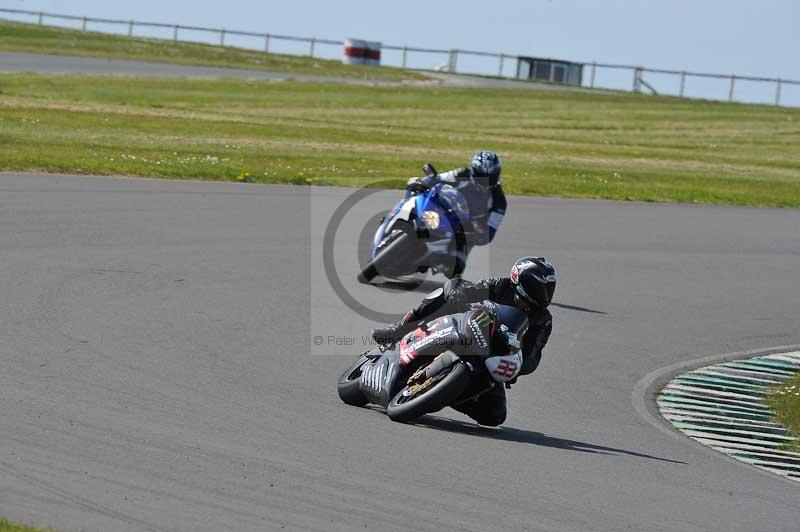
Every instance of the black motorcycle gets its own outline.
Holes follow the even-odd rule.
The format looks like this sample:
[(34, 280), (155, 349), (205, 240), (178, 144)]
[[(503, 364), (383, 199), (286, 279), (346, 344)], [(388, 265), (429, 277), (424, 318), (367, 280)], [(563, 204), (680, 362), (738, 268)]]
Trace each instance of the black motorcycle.
[(364, 353), (338, 379), (338, 394), (342, 401), (350, 405), (361, 406), (371, 403), (384, 407), (393, 421), (406, 422), (427, 414), (474, 399), (495, 386), (501, 386), (517, 377), (522, 365), (520, 341), (528, 325), (527, 316), (515, 307), (485, 301), (471, 306), (466, 312), (444, 316), (423, 324), (403, 337), (401, 341), (390, 346), (378, 346)]

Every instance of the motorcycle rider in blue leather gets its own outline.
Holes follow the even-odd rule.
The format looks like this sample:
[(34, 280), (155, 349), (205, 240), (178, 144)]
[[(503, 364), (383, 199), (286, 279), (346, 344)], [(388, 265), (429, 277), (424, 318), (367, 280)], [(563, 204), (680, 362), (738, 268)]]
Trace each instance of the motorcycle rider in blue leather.
[(468, 206), (470, 227), (463, 227), (467, 238), (467, 247), (465, 253), (458, 252), (454, 274), (459, 275), (464, 271), (469, 250), (474, 246), (488, 245), (493, 239), (503, 220), (507, 207), (507, 202), (500, 180), (502, 165), (497, 153), (482, 150), (474, 155), (469, 168), (459, 168), (440, 174), (429, 175), (423, 178), (411, 178), (408, 182), (408, 188), (412, 190), (429, 189), (439, 182), (445, 183), (457, 189), (464, 198)]

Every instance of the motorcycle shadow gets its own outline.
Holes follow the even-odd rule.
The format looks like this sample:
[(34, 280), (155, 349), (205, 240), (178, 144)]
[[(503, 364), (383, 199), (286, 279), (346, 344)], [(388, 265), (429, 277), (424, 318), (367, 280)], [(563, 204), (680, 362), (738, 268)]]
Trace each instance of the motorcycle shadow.
[(462, 434), (495, 440), (513, 442), (580, 452), (617, 456), (621, 455), (685, 465), (685, 462), (659, 457), (639, 452), (550, 436), (541, 433), (505, 426), (495, 428), (483, 426), (473, 423), (450, 419), (431, 415), (427, 415), (412, 422), (413, 425), (430, 429)]
[(380, 283), (372, 283), (376, 286), (385, 289), (406, 292), (419, 292), (427, 294), (444, 286), (443, 282), (427, 279), (423, 280), (411, 279), (405, 280), (385, 280)]

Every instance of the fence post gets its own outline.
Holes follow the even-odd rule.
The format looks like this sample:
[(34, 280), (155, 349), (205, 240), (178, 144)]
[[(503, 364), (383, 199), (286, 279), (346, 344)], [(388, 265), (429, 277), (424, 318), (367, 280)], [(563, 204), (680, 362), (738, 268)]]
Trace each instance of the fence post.
[(407, 66), (407, 48), (405, 45), (402, 50), (402, 68), (406, 68)]
[(39, 12), (38, 15), (38, 25), (43, 25), (44, 12)]
[(504, 55), (505, 54), (501, 53), (498, 55), (499, 59), (499, 64), (498, 77), (503, 77), (504, 63)]
[(134, 26), (135, 22), (132, 20), (130, 20), (128, 26), (128, 37), (133, 36)]
[(642, 67), (634, 67), (633, 88), (633, 92), (637, 93), (641, 92), (641, 85)]
[(458, 49), (451, 49), (449, 53), (448, 68), (448, 72), (455, 73), (457, 69), (457, 61)]
[(225, 40), (225, 35), (226, 31), (224, 28), (219, 30), (220, 34), (220, 45), (223, 46), (224, 46)]
[(780, 105), (781, 87), (781, 83), (782, 83), (780, 78), (778, 78), (776, 84), (775, 105), (778, 106)]
[(687, 75), (686, 71), (682, 71), (681, 73), (680, 84), (679, 96), (682, 97), (684, 96), (685, 88), (686, 75)]
[(178, 36), (179, 26), (177, 25), (175, 25), (173, 29), (173, 39), (174, 41), (178, 41)]
[(593, 61), (592, 64), (590, 79), (590, 88), (594, 88), (595, 87), (596, 67), (597, 67), (596, 62)]
[(264, 38), (265, 38), (264, 45), (264, 52), (269, 53), (270, 38), (270, 34), (269, 33), (265, 33)]
[(314, 37), (310, 39), (310, 46), (309, 55), (310, 57), (314, 57), (316, 38)]
[(731, 75), (730, 79), (729, 96), (728, 100), (733, 102), (734, 93), (735, 81), (736, 77), (735, 75)]
[(86, 31), (87, 21), (86, 17), (82, 17), (81, 22), (82, 20), (81, 31), (85, 32)]

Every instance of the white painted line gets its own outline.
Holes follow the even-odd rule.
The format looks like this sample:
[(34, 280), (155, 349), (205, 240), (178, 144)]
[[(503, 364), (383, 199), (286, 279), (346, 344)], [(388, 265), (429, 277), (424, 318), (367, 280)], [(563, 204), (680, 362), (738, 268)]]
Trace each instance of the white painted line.
[(793, 376), (793, 372), (787, 369), (778, 369), (773, 366), (767, 367), (763, 365), (751, 365), (738, 362), (734, 362), (723, 365), (723, 367), (736, 368), (741, 368), (773, 375), (779, 375), (789, 377)]
[(695, 412), (682, 409), (667, 407), (662, 407), (662, 413), (673, 416), (685, 416), (691, 419), (709, 420), (713, 420), (730, 423), (735, 423), (755, 426), (759, 427), (781, 429), (781, 425), (773, 422), (752, 420), (731, 416), (725, 416), (703, 412)]
[(722, 426), (711, 426), (707, 423), (695, 423), (690, 420), (684, 419), (671, 419), (674, 425), (680, 428), (685, 428), (693, 430), (702, 431), (711, 434), (718, 434), (723, 436), (730, 435), (755, 436), (764, 439), (782, 441), (788, 443), (794, 441), (794, 437), (766, 431), (752, 431), (736, 429), (732, 429)]
[(697, 437), (693, 439), (703, 438), (708, 440), (722, 442), (756, 443), (766, 447), (779, 447), (783, 444), (775, 442), (759, 440), (752, 438), (746, 438), (730, 436), (724, 436), (691, 429), (681, 430), (686, 434), (690, 436)]
[(697, 394), (703, 394), (700, 396), (708, 395), (731, 398), (744, 403), (760, 405), (760, 401), (754, 397), (746, 395), (707, 389), (697, 386), (691, 386), (680, 384), (669, 384), (666, 389), (672, 389), (693, 392)]
[(755, 421), (741, 418), (734, 416), (728, 416), (717, 414), (712, 414), (705, 412), (695, 412), (672, 408), (662, 408), (662, 414), (668, 415), (674, 419), (683, 418), (696, 421), (699, 424), (705, 424), (709, 426), (720, 427), (725, 427), (729, 426), (738, 427), (744, 426), (751, 427), (755, 429), (763, 429), (762, 432), (772, 432), (784, 434), (787, 432), (784, 426), (778, 423), (771, 421)]
[(776, 452), (751, 451), (739, 450), (730, 450), (720, 446), (716, 447), (729, 454), (736, 454), (744, 456), (756, 456), (764, 458), (771, 458), (780, 461), (800, 466), (800, 456), (793, 457), (780, 454)]
[(667, 409), (680, 410), (684, 410), (689, 414), (697, 414), (704, 413), (744, 420), (746, 419), (766, 422), (772, 419), (768, 412), (756, 410), (745, 410), (741, 407), (726, 407), (717, 405), (712, 402), (693, 402), (664, 400), (660, 400), (657, 404), (660, 410)]
[(762, 379), (776, 383), (784, 382), (789, 377), (785, 375), (779, 375), (742, 369), (743, 368), (732, 368), (721, 365), (714, 366), (714, 371), (726, 375), (740, 375), (750, 379)]
[[(766, 385), (777, 384), (785, 381), (787, 379), (776, 377), (772, 379), (766, 379), (762, 377), (754, 377), (746, 375), (742, 375), (738, 378), (742, 381), (746, 381), (753, 386), (758, 386), (762, 387)], [(730, 379), (735, 379), (737, 375), (711, 370), (698, 370), (692, 374), (699, 375), (705, 375), (719, 378)]]
[(771, 359), (784, 361), (794, 365), (800, 371), (800, 356), (788, 356), (788, 354), (784, 354), (782, 355), (777, 355), (766, 357)]
[(728, 451), (735, 452), (761, 452), (767, 454), (772, 454), (783, 457), (793, 457), (800, 456), (796, 453), (781, 450), (777, 448), (754, 445), (750, 443), (736, 442), (724, 442), (717, 440), (711, 440), (700, 437), (692, 438), (705, 445), (712, 446), (724, 452), (728, 453)]
[(758, 415), (769, 415), (768, 411), (765, 407), (753, 408), (737, 405), (732, 405), (720, 403), (716, 403), (707, 398), (701, 399), (693, 398), (696, 396), (681, 393), (680, 395), (674, 394), (664, 394), (658, 398), (658, 402), (679, 405), (683, 404), (690, 405), (694, 405), (721, 410), (725, 410), (733, 412), (739, 412), (743, 414)]
[(795, 365), (794, 361), (783, 360), (775, 358), (769, 359), (765, 357), (740, 362), (745, 366), (770, 369), (768, 371), (776, 371), (793, 372), (797, 366)]

